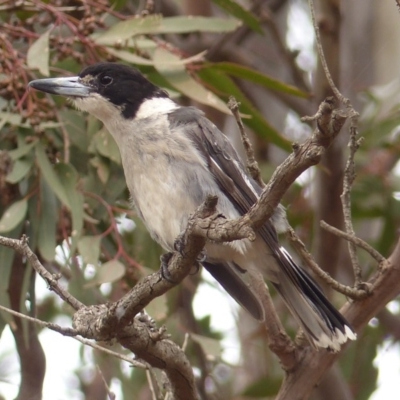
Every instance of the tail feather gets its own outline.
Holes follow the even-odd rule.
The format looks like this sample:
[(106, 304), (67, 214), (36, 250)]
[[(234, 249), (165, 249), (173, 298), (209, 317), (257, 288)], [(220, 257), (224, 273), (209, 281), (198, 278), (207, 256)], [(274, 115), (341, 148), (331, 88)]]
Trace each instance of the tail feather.
[(220, 262), (216, 263), (206, 262), (202, 262), (203, 265), (210, 273), (232, 297), (256, 319), (262, 321), (265, 319), (264, 310), (260, 300), (254, 292), (246, 282), (245, 279), (246, 270), (243, 270), (233, 262)]
[[(282, 246), (279, 250), (283, 259), (279, 256), (280, 265), (284, 260), (285, 268), (280, 269), (278, 282), (274, 282), (274, 286), (281, 295), (311, 343), (316, 347), (327, 348), (335, 352), (340, 350), (340, 346), (348, 340), (355, 340), (356, 336), (349, 324), (339, 311), (328, 301), (322, 291), (309, 275), (301, 268), (295, 264), (291, 257)], [(288, 267), (290, 267), (290, 273), (288, 273)]]

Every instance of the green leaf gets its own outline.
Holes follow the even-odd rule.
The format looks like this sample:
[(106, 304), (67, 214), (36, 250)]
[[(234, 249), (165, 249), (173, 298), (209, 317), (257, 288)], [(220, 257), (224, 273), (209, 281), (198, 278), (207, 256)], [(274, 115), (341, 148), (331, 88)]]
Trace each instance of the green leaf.
[(11, 172), (7, 175), (6, 180), (9, 183), (14, 184), (18, 182), (24, 178), (27, 173), (31, 170), (33, 162), (32, 159), (18, 159), (13, 165)]
[(160, 14), (153, 14), (148, 16), (139, 18), (135, 17), (115, 24), (104, 33), (92, 35), (92, 39), (98, 44), (107, 45), (121, 44), (125, 41), (137, 35), (153, 34), (184, 33), (188, 33), (200, 31), (209, 32), (229, 32), (234, 30), (241, 25), (240, 21), (233, 19), (228, 19), (205, 17), (179, 16), (175, 17), (167, 17), (163, 18)]
[(86, 152), (89, 145), (90, 138), (86, 131), (86, 117), (82, 114), (78, 113), (73, 110), (61, 110), (60, 113), (61, 117), (69, 136), (71, 142), (79, 148), (82, 152)]
[(227, 76), (224, 72), (218, 71), (212, 68), (205, 68), (198, 72), (201, 79), (208, 83), (217, 90), (219, 91), (227, 98), (232, 95), (241, 103), (240, 110), (242, 113), (250, 116), (250, 118), (243, 119), (243, 123), (252, 129), (258, 136), (267, 140), (279, 147), (287, 151), (291, 151), (291, 143), (276, 130), (272, 127), (264, 117), (253, 105), (237, 86), (230, 77)]
[(108, 53), (122, 60), (133, 64), (140, 65), (144, 65), (153, 66), (154, 64), (153, 60), (147, 59), (139, 56), (133, 53), (123, 50), (116, 50), (112, 48), (108, 47), (106, 49)]
[(76, 186), (78, 182), (78, 175), (75, 169), (71, 164), (59, 163), (53, 167), (49, 161), (42, 144), (38, 143), (36, 150), (36, 156), (37, 162), (44, 178), (53, 191), (63, 204), (71, 211), (73, 228), (72, 237), (79, 237), (83, 226), (83, 195), (77, 191)]
[(157, 48), (153, 55), (156, 68), (163, 77), (175, 88), (190, 98), (199, 102), (200, 103), (210, 106), (220, 111), (230, 115), (230, 111), (224, 102), (211, 92), (206, 89), (191, 77), (184, 66), (177, 64), (180, 58), (162, 48)]
[[(9, 284), (9, 280), (14, 259), (16, 252), (12, 249), (4, 246), (0, 246), (1, 273), (0, 286), (0, 304), (6, 307), (10, 307)], [(0, 311), (1, 318), (0, 319), (0, 336), (4, 328), (7, 323), (11, 323), (13, 320), (13, 316), (6, 312)], [(8, 236), (12, 238), (16, 238), (20, 237), (22, 229), (22, 224), (19, 224), (14, 230), (8, 233)]]
[(37, 140), (32, 141), (34, 142), (20, 144), (16, 149), (8, 151), (8, 155), (12, 158), (11, 159), (15, 161), (29, 153), (36, 144)]
[(40, 185), (40, 217), (38, 225), (38, 241), (37, 245), (41, 255), (45, 260), (50, 261), (54, 260), (55, 256), (56, 240), (56, 231), (58, 216), (57, 200), (53, 191), (45, 180), (41, 180)]
[(105, 263), (98, 267), (94, 278), (84, 286), (86, 287), (90, 287), (104, 283), (110, 283), (116, 281), (124, 276), (125, 272), (125, 267), (122, 263), (117, 260), (112, 260)]
[[(154, 66), (154, 60), (142, 58), (133, 53), (127, 51), (121, 50), (115, 50), (107, 47), (107, 51), (111, 54), (123, 60), (133, 64), (141, 65)], [(196, 62), (200, 62), (204, 61), (204, 57), (207, 51), (203, 51), (203, 52), (187, 58), (183, 59), (178, 59), (174, 60), (169, 64), (178, 65), (184, 65)]]
[(84, 205), (83, 196), (80, 192), (77, 191), (78, 174), (74, 167), (71, 164), (59, 163), (54, 166), (54, 171), (58, 177), (59, 180), (64, 189), (68, 204), (69, 204), (72, 217), (72, 222), (73, 230), (71, 236), (74, 237), (80, 237), (83, 225), (83, 218), (84, 214), (83, 209)]
[(215, 358), (220, 358), (222, 353), (222, 349), (221, 344), (219, 340), (200, 335), (192, 333), (191, 332), (190, 337), (201, 346), (206, 355), (211, 356)]
[(82, 236), (78, 241), (78, 248), (79, 252), (82, 257), (83, 261), (87, 264), (91, 264), (97, 266), (100, 254), (100, 250), (101, 236)]
[(117, 145), (115, 141), (108, 131), (104, 129), (98, 131), (93, 138), (97, 151), (103, 156), (111, 160), (120, 165), (121, 163), (121, 159), (120, 152)]
[(285, 93), (303, 98), (309, 98), (311, 95), (291, 85), (282, 82), (269, 76), (247, 67), (241, 66), (242, 65), (226, 62), (222, 62), (220, 63), (209, 64), (206, 68), (211, 67), (214, 69), (228, 73), (229, 75), (247, 80), (263, 86), (269, 89)]
[(44, 178), (52, 189), (53, 191), (63, 204), (67, 206), (69, 209), (71, 208), (68, 197), (62, 184), (59, 178), (55, 172), (53, 167), (49, 161), (42, 143), (38, 143), (36, 150), (36, 159), (42, 174)]
[(232, 0), (212, 0), (215, 4), (226, 11), (230, 14), (244, 22), (245, 24), (256, 32), (261, 34), (263, 33), (262, 28), (258, 19), (250, 12), (246, 10), (238, 3)]
[(22, 116), (19, 114), (17, 114), (9, 112), (2, 111), (1, 113), (0, 111), (0, 127), (4, 126), (7, 123), (12, 124), (10, 125), (18, 126), (26, 128), (30, 128), (30, 125), (26, 122), (22, 122)]
[[(150, 302), (146, 307), (146, 312), (153, 318), (157, 321), (158, 321), (162, 320), (166, 318), (168, 313), (167, 297), (166, 295), (162, 295), (162, 296), (157, 297)], [(149, 270), (152, 272), (154, 271)]]
[(1, 233), (10, 231), (17, 227), (20, 222), (25, 218), (27, 211), (27, 199), (22, 199), (15, 202), (8, 207), (5, 211), (0, 220), (0, 231)]
[(104, 185), (108, 182), (110, 175), (110, 170), (107, 164), (99, 157), (95, 157), (91, 158), (90, 163), (92, 165), (96, 168), (97, 174), (100, 180)]
[(27, 64), (29, 68), (34, 69), (38, 69), (41, 74), (45, 76), (49, 76), (49, 40), (50, 30), (48, 30), (40, 36), (31, 46), (28, 50), (27, 55)]

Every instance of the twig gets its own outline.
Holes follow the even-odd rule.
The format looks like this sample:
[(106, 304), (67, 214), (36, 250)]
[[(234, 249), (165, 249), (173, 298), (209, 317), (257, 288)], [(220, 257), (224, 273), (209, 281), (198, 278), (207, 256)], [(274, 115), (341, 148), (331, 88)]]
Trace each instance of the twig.
[(379, 264), (385, 263), (388, 260), (384, 257), (376, 250), (363, 240), (355, 236), (342, 231), (328, 224), (324, 221), (321, 221), (320, 224), (322, 228), (334, 234), (339, 237), (343, 238), (351, 242), (358, 247), (362, 248), (374, 258)]
[(134, 367), (145, 369), (148, 369), (149, 367), (146, 363), (137, 361), (129, 357), (117, 352), (111, 350), (97, 344), (90, 340), (85, 339), (79, 336), (73, 337), (73, 338), (83, 344), (91, 347), (102, 352), (113, 356), (127, 362), (133, 366)]
[(61, 287), (58, 282), (60, 276), (49, 273), (40, 262), (38, 258), (28, 246), (28, 238), (24, 234), (20, 240), (16, 239), (8, 238), (0, 236), (0, 244), (13, 249), (18, 253), (25, 257), (29, 261), (31, 265), (40, 276), (46, 281), (48, 285), (50, 290), (54, 291), (61, 299), (70, 305), (76, 310), (77, 310), (85, 306), (82, 303), (74, 297), (66, 290)]
[(297, 361), (297, 349), (292, 340), (287, 334), (278, 316), (271, 297), (269, 291), (265, 289), (265, 283), (262, 275), (259, 271), (258, 273), (249, 273), (249, 281), (254, 291), (257, 295), (262, 303), (265, 313), (265, 318), (264, 327), (267, 334), (266, 337), (269, 348), (277, 355), (284, 370), (287, 371), (292, 370)]
[(369, 292), (366, 290), (351, 287), (341, 284), (320, 268), (306, 248), (304, 244), (291, 227), (287, 232), (287, 236), (296, 250), (303, 260), (318, 277), (335, 290), (341, 293), (350, 298), (355, 299), (362, 299), (368, 296)]
[[(355, 177), (354, 156), (361, 142), (356, 140), (357, 133), (357, 124), (359, 115), (352, 106), (350, 100), (344, 97), (337, 88), (333, 80), (328, 68), (321, 42), (319, 27), (316, 20), (313, 0), (308, 0), (314, 29), (316, 36), (316, 44), (322, 67), (330, 87), (336, 97), (341, 103), (345, 105), (348, 111), (350, 120), (351, 120), (349, 146), (350, 152), (344, 173), (343, 186), (343, 191), (341, 195), (341, 199), (344, 218), (345, 230), (349, 236), (355, 237), (355, 233), (353, 227), (351, 215), (351, 188)], [(357, 287), (362, 283), (361, 268), (357, 257), (356, 246), (353, 242), (349, 241), (348, 245), (349, 253), (353, 269), (355, 280), (355, 287)]]
[(111, 391), (109, 386), (99, 366), (97, 364), (96, 366), (97, 370), (103, 382), (107, 392), (108, 396), (110, 400), (115, 400), (116, 398), (116, 394)]
[(74, 337), (74, 336), (78, 335), (78, 333), (75, 329), (68, 327), (62, 327), (59, 325), (52, 323), (43, 321), (36, 318), (32, 317), (29, 316), (8, 308), (1, 305), (0, 306), (0, 310), (4, 311), (10, 314), (19, 318), (27, 320), (41, 326), (57, 332), (63, 335), (64, 336)]
[(255, 158), (254, 151), (251, 143), (246, 133), (242, 120), (240, 116), (239, 108), (240, 104), (233, 96), (230, 96), (228, 103), (228, 107), (231, 111), (237, 123), (241, 135), (242, 143), (244, 147), (246, 153), (247, 161), (247, 168), (249, 172), (252, 177), (262, 188), (265, 187), (265, 183), (263, 181), (261, 176), (261, 172), (259, 168), (258, 163)]
[(310, 7), (311, 17), (316, 37), (316, 43), (317, 49), (321, 63), (323, 69), (328, 82), (331, 89), (336, 98), (343, 104), (347, 105), (349, 104), (349, 100), (343, 96), (337, 88), (333, 80), (328, 67), (322, 46), (321, 38), (318, 24), (316, 20), (315, 14), (315, 10), (313, 0), (308, 0), (309, 6)]
[(31, 317), (21, 313), (0, 305), (0, 310), (4, 311), (19, 318), (27, 320), (36, 324), (54, 331), (66, 336), (70, 337), (82, 343), (83, 344), (113, 356), (127, 362), (133, 366), (145, 369), (149, 369), (148, 365), (144, 364), (124, 355), (108, 349), (76, 335), (80, 335), (75, 329), (68, 327), (62, 327), (56, 324), (48, 322), (43, 321), (39, 319)]
[(184, 337), (184, 341), (182, 345), (182, 350), (185, 352), (186, 351), (190, 336), (188, 332), (186, 332)]
[(146, 376), (149, 386), (152, 397), (152, 400), (163, 400), (163, 396), (162, 396), (157, 382), (157, 378), (151, 368), (150, 368), (146, 370)]
[[(350, 129), (350, 135), (348, 147), (349, 147), (349, 154), (344, 173), (343, 184), (343, 191), (341, 195), (341, 199), (343, 211), (345, 228), (346, 233), (351, 237), (355, 237), (355, 233), (353, 227), (351, 215), (351, 188), (356, 176), (355, 169), (355, 164), (354, 160), (355, 154), (359, 148), (362, 139), (357, 140), (356, 137), (358, 133), (355, 125), (352, 119), (352, 126)], [(355, 287), (362, 283), (362, 274), (361, 269), (357, 255), (357, 245), (348, 239), (348, 246), (351, 262), (353, 267), (355, 282)]]

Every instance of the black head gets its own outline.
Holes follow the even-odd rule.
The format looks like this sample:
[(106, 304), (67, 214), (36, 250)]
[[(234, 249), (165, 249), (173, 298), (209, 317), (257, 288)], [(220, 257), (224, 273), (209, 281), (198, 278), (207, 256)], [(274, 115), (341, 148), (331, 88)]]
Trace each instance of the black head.
[[(137, 111), (144, 100), (159, 97), (168, 97), (167, 93), (147, 80), (137, 69), (120, 64), (114, 63), (98, 63), (85, 68), (77, 77), (59, 78), (41, 79), (30, 82), (29, 86), (42, 91), (54, 94), (63, 95), (73, 99), (78, 108), (92, 113), (101, 119), (96, 108), (96, 104), (100, 105), (99, 100), (102, 99), (119, 109), (124, 118), (129, 119), (135, 117)], [(94, 102), (92, 100), (99, 99)]]
[(122, 113), (125, 118), (133, 118), (144, 100), (157, 97), (168, 97), (167, 93), (147, 80), (138, 70), (121, 64), (111, 63), (98, 63), (85, 68), (79, 75), (79, 79), (81, 83), (88, 86), (94, 91), (108, 100), (115, 105), (121, 108)]

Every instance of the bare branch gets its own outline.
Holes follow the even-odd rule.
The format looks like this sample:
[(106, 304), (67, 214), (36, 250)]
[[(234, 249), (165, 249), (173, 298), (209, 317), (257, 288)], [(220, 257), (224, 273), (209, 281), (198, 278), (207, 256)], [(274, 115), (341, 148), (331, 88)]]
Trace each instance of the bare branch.
[(319, 27), (316, 20), (315, 11), (313, 0), (308, 0), (313, 25), (316, 37), (316, 44), (318, 53), (321, 63), (323, 69), (328, 82), (331, 89), (338, 101), (339, 101), (343, 104), (348, 105), (350, 101), (344, 97), (337, 88), (333, 80), (328, 67), (322, 46), (320, 34)]
[(41, 326), (57, 332), (65, 336), (68, 336), (73, 337), (77, 335), (78, 335), (77, 331), (74, 329), (67, 327), (62, 327), (56, 324), (48, 322), (43, 321), (36, 318), (31, 317), (21, 313), (0, 305), (0, 310), (2, 310), (10, 314), (19, 318), (27, 320)]
[(0, 244), (5, 246), (11, 248), (24, 257), (29, 261), (31, 265), (40, 276), (46, 281), (48, 285), (50, 290), (54, 291), (60, 298), (77, 310), (84, 306), (84, 305), (75, 298), (67, 291), (60, 286), (58, 282), (60, 276), (54, 275), (49, 273), (40, 262), (38, 258), (28, 246), (28, 239), (24, 234), (21, 239), (21, 240), (3, 237), (4, 236), (0, 236)]
[(233, 96), (230, 96), (228, 104), (228, 107), (231, 111), (238, 125), (241, 136), (243, 146), (246, 153), (247, 163), (247, 168), (249, 172), (252, 177), (261, 187), (265, 187), (265, 184), (262, 179), (260, 171), (257, 160), (256, 162), (254, 151), (251, 143), (246, 133), (242, 120), (240, 116), (239, 107), (240, 105)]
[(385, 263), (387, 261), (386, 258), (381, 255), (378, 251), (373, 248), (367, 243), (361, 239), (355, 236), (342, 231), (330, 225), (323, 221), (320, 222), (321, 227), (340, 237), (345, 239), (350, 242), (354, 244), (354, 245), (363, 249), (371, 255), (371, 257), (375, 259), (380, 265)]
[(335, 290), (341, 293), (350, 298), (355, 299), (363, 299), (370, 293), (366, 290), (362, 290), (357, 288), (353, 288), (342, 284), (337, 281), (333, 278), (327, 273), (319, 267), (310, 253), (309, 253), (304, 244), (296, 234), (293, 229), (290, 228), (288, 232), (288, 237), (296, 250), (303, 260), (318, 277)]
[(267, 334), (267, 343), (272, 352), (276, 354), (280, 361), (283, 369), (287, 371), (291, 370), (296, 365), (297, 359), (296, 347), (291, 339), (287, 334), (278, 316), (268, 290), (265, 290), (265, 283), (261, 273), (257, 274), (249, 274), (251, 285), (261, 300), (265, 311), (266, 319), (264, 324)]
[(133, 366), (136, 367), (147, 369), (150, 367), (131, 358), (124, 355), (108, 349), (102, 346), (96, 344), (91, 341), (78, 337), (78, 333), (75, 329), (68, 327), (62, 327), (56, 324), (40, 320), (15, 311), (6, 307), (0, 305), (0, 310), (4, 311), (10, 314), (19, 318), (27, 320), (36, 324), (54, 331), (59, 333), (65, 336), (71, 337), (76, 340), (83, 344), (113, 356), (127, 362)]
[[(351, 119), (352, 123), (350, 129), (350, 135), (348, 147), (349, 147), (349, 154), (344, 173), (343, 186), (343, 191), (341, 198), (344, 218), (345, 230), (350, 236), (355, 237), (355, 233), (353, 227), (351, 215), (351, 188), (356, 176), (354, 158), (362, 139), (357, 140), (356, 138), (358, 133), (357, 126), (357, 115)], [(348, 241), (348, 247), (354, 273), (355, 281), (355, 287), (361, 284), (362, 280), (361, 269), (358, 259), (356, 249), (356, 244), (351, 241)]]

